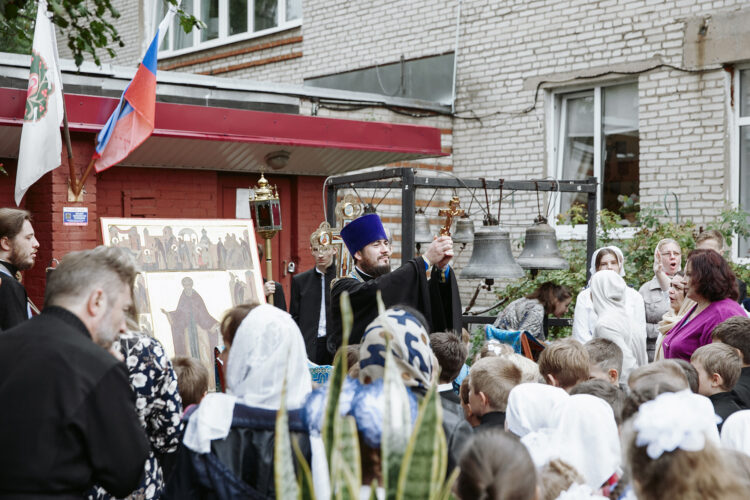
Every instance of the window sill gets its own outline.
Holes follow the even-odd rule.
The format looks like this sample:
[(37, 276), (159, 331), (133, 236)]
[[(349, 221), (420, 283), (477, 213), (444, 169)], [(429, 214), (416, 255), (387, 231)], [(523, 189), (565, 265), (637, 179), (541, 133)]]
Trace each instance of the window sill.
[[(197, 46), (171, 51), (166, 50), (157, 52), (158, 61), (165, 61), (177, 57), (227, 45), (243, 41), (259, 38), (289, 30), (299, 28), (302, 24), (302, 20), (298, 19), (289, 22), (283, 25), (256, 32), (239, 34), (223, 38), (219, 38), (201, 43)], [(196, 29), (193, 34), (198, 35), (200, 32)], [(176, 26), (175, 29), (182, 29)]]
[[(554, 225), (557, 239), (561, 241), (566, 241), (585, 240), (587, 236), (587, 225), (564, 225)], [(639, 228), (631, 226), (629, 227), (623, 227), (615, 229), (610, 233), (613, 239), (623, 240), (626, 239), (632, 239)], [(597, 235), (601, 235), (603, 233), (597, 227)]]

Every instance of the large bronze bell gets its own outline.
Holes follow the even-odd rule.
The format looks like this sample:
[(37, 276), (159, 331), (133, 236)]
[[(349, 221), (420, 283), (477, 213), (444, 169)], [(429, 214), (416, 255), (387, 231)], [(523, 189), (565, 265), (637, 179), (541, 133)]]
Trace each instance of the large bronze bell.
[(468, 264), (461, 272), (460, 278), (465, 279), (479, 278), (488, 280), (501, 279), (512, 279), (524, 276), (524, 271), (514, 260), (511, 249), (509, 231), (497, 225), (487, 225), (475, 231), (472, 255)]
[(475, 232), (473, 220), (467, 216), (464, 216), (457, 219), (452, 238), (453, 242), (458, 243), (465, 244), (473, 242)]
[(555, 230), (547, 223), (546, 219), (538, 216), (533, 225), (526, 230), (525, 245), (523, 250), (516, 261), (522, 268), (534, 270), (543, 269), (557, 270), (568, 269), (569, 265), (567, 261), (560, 255), (557, 243)]
[(430, 244), (433, 240), (433, 234), (428, 217), (420, 208), (415, 215), (415, 244), (422, 245)]

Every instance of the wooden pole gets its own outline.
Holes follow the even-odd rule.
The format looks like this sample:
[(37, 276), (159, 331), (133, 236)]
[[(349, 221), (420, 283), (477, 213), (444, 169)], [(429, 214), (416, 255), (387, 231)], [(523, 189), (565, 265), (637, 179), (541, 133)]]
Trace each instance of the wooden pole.
[(63, 96), (63, 138), (64, 136), (67, 151), (69, 167), (69, 180), (71, 189), (75, 196), (78, 197), (78, 193), (76, 191), (78, 184), (77, 177), (75, 171), (74, 158), (71, 141), (65, 101), (64, 94)]
[(79, 196), (82, 191), (83, 187), (95, 164), (96, 159), (93, 155), (84, 173), (73, 192), (76, 198)]
[[(266, 238), (265, 241), (266, 270), (267, 280), (269, 281), (273, 281), (272, 258), (271, 252), (272, 252), (271, 242), (271, 238)], [(273, 294), (268, 297), (268, 303), (274, 306), (274, 296)]]

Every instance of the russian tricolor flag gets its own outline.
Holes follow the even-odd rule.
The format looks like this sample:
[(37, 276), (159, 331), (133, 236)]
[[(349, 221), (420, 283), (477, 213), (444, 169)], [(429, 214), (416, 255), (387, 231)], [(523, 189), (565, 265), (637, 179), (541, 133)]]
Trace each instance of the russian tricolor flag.
[(171, 5), (147, 51), (133, 79), (125, 90), (116, 108), (97, 137), (96, 150), (94, 154), (96, 171), (101, 172), (120, 162), (125, 158), (151, 135), (154, 129), (157, 59), (158, 48), (166, 33), (177, 9)]

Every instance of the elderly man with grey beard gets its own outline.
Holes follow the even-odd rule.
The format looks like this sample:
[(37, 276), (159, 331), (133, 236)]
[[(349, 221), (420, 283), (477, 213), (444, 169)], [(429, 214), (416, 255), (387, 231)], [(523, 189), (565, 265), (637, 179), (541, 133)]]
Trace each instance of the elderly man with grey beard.
[(95, 249), (67, 254), (48, 278), (45, 296), (45, 307), (40, 315), (0, 334), (0, 400), (4, 404), (0, 416), (0, 498), (80, 498), (96, 483), (118, 498), (127, 497), (139, 484), (149, 452), (149, 444), (135, 410), (135, 398), (128, 381), (126, 366), (99, 345), (110, 345), (118, 334), (125, 332), (126, 315), (132, 306), (132, 287), (136, 273), (133, 259), (122, 249), (99, 247)]

